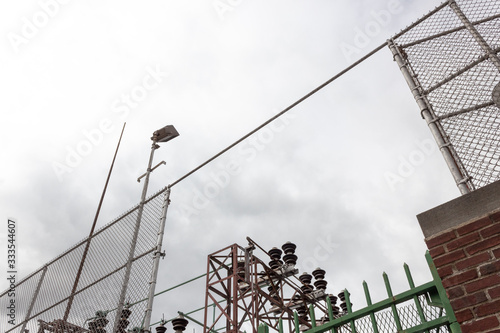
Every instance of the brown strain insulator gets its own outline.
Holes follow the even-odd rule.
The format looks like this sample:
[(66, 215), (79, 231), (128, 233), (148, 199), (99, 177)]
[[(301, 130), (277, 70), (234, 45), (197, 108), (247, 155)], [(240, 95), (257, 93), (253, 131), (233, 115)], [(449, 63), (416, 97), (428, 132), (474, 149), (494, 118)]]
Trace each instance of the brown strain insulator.
[(180, 315), (178, 317), (172, 320), (172, 322), (173, 328), (175, 332), (179, 333), (183, 332), (186, 328), (187, 324), (189, 323), (188, 320), (185, 319), (184, 316)]
[(275, 247), (274, 247), (268, 252), (271, 259), (275, 260), (279, 260), (281, 259), (282, 251), (279, 249)]
[(282, 248), (285, 254), (293, 254), (295, 253), (296, 245), (289, 241), (282, 245)]

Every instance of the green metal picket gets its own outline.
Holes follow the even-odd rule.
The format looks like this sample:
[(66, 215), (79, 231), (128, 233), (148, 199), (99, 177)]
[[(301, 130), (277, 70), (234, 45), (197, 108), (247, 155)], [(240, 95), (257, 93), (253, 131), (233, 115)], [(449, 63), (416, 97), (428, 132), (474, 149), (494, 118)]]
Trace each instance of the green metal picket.
[[(436, 331), (437, 328), (446, 327), (448, 332), (461, 333), (460, 326), (457, 321), (446, 293), (431, 257), (427, 251), (426, 258), (433, 280), (416, 287), (407, 264), (403, 265), (410, 289), (404, 292), (394, 295), (387, 275), (384, 271), (383, 276), (388, 298), (373, 305), (367, 283), (363, 280), (363, 287), (367, 304), (365, 308), (353, 312), (348, 290), (344, 290), (344, 294), (347, 311), (344, 315), (335, 318), (330, 298), (326, 299), (329, 321), (321, 325), (316, 322), (313, 304), (309, 307), (311, 328), (303, 333), (343, 332), (360, 333), (365, 332), (358, 323), (369, 320), (371, 327), (367, 327), (366, 332), (378, 333), (384, 326), (383, 332), (388, 332), (390, 326), (394, 328), (390, 331), (411, 333)], [(410, 318), (405, 318), (404, 314), (400, 313), (397, 306), (409, 301), (413, 301), (418, 323), (409, 327)], [(427, 318), (423, 307), (439, 307), (441, 310), (436, 318)], [(300, 333), (298, 313), (294, 312), (295, 333)], [(391, 316), (377, 316), (377, 314), (383, 314), (384, 310)], [(283, 333), (282, 323), (280, 323), (279, 333)], [(263, 329), (259, 328), (259, 333), (269, 333)]]

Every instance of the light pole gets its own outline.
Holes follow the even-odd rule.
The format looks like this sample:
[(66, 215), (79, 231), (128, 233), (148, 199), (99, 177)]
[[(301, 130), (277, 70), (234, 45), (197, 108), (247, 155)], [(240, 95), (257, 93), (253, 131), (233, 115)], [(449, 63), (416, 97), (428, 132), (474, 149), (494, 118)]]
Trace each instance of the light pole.
[[(180, 135), (179, 134), (173, 125), (168, 125), (154, 132), (151, 140), (153, 141), (149, 160), (147, 170), (145, 174), (138, 178), (138, 182), (144, 175), (145, 179), (140, 203), (138, 209), (138, 213), (133, 236), (131, 243), (126, 269), (119, 300), (114, 325), (113, 332), (116, 332), (117, 330), (125, 300), (133, 259), (137, 241), (138, 234), (144, 208), (149, 180), (150, 173), (160, 165), (165, 163), (162, 161), (153, 168), (151, 168), (152, 166), (154, 151), (160, 147), (157, 143), (164, 143)], [(163, 230), (160, 226), (160, 233), (163, 234)], [(164, 223), (164, 219), (162, 218), (161, 224)], [(161, 253), (155, 254), (155, 256), (159, 256)], [(168, 194), (171, 192), (168, 189)], [(167, 205), (168, 203), (168, 196), (167, 197)], [(166, 215), (166, 209), (164, 211)]]

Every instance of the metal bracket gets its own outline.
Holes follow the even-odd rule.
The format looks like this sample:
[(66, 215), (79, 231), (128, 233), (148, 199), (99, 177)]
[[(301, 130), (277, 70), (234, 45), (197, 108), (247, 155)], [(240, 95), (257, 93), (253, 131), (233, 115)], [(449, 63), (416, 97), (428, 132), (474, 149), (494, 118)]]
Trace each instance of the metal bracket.
[(155, 258), (158, 253), (162, 259), (164, 259), (166, 255), (165, 250), (163, 252), (159, 251), (156, 251), (154, 254)]
[(451, 146), (451, 143), (449, 142), (446, 143), (439, 146), (439, 149), (447, 148)]
[(469, 176), (469, 177), (464, 178), (457, 183), (458, 184), (465, 184), (472, 180), (472, 177)]
[(500, 82), (496, 84), (492, 92), (492, 99), (495, 104), (499, 109), (500, 107)]
[[(440, 117), (437, 117), (433, 118), (433, 119), (429, 121), (429, 125), (431, 123), (435, 123), (440, 121), (441, 119)], [(421, 113), (422, 115), (423, 110)], [(423, 119), (423, 116), (422, 117)]]
[[(165, 165), (167, 163), (164, 161), (162, 161), (159, 163), (150, 170), (148, 170), (148, 172), (152, 172), (153, 171), (158, 167), (163, 164)], [(146, 172), (137, 179), (137, 182), (141, 182), (140, 181), (144, 176), (146, 176), (147, 172)]]

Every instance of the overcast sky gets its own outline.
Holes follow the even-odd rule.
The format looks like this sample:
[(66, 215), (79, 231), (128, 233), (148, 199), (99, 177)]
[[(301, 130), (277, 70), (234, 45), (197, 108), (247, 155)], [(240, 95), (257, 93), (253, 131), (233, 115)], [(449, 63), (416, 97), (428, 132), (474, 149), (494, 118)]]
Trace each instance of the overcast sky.
[[(152, 174), (149, 189), (150, 195), (174, 181), (364, 55), (439, 4), (439, 0), (293, 1), (198, 0), (184, 1), (94, 1), (42, 0), (0, 3), (1, 59), (0, 201), (2, 224), (0, 244), (6, 244), (7, 218), (17, 219), (19, 278), (34, 271), (88, 234), (124, 121), (127, 125), (98, 223), (100, 227), (138, 203), (143, 186), (135, 180), (146, 171), (152, 131), (172, 123), (181, 135), (156, 151), (155, 162), (167, 161)], [(361, 284), (365, 279), (372, 288), (372, 301), (384, 299), (382, 272), (388, 273), (396, 293), (408, 288), (402, 266), (407, 261), (418, 285), (430, 279), (424, 256), (426, 249), (416, 215), (460, 195), (389, 49), (384, 49), (298, 106), (282, 118), (172, 188), (164, 245), (168, 257), (160, 263), (159, 291), (205, 272), (207, 255), (235, 242), (244, 246), (248, 235), (268, 250), (289, 241), (296, 243), (298, 256), (326, 269), (331, 294), (349, 288), (356, 310), (365, 305)], [(204, 306), (204, 286), (198, 283), (185, 298), (162, 296), (156, 299), (153, 321)], [(328, 258), (314, 256), (314, 249), (321, 245)], [(6, 275), (6, 255), (0, 262), (1, 276)], [(0, 289), (7, 289), (7, 280), (1, 278)]]

